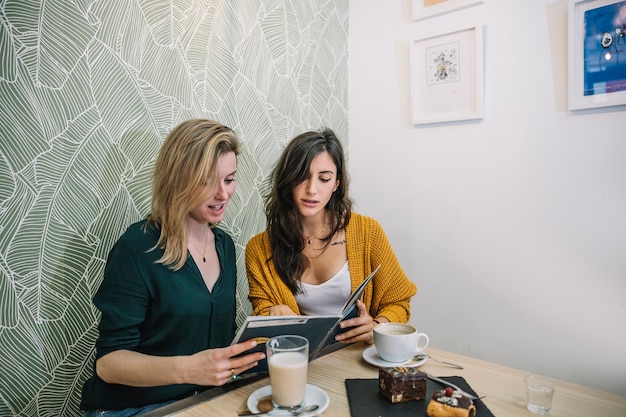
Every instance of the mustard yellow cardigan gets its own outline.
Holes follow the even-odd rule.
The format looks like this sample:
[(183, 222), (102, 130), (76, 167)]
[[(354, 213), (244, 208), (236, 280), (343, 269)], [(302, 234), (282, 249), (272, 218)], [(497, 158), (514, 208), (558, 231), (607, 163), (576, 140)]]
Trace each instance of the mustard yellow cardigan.
[[(406, 276), (395, 255), (382, 227), (375, 219), (358, 214), (354, 212), (346, 229), (346, 243), (348, 263), (351, 279), (352, 290), (381, 263), (382, 266), (364, 291), (362, 298), (370, 315), (374, 318), (383, 316), (392, 322), (407, 322), (410, 317), (410, 298), (417, 293), (417, 286)], [(269, 315), (270, 307), (283, 304), (288, 306), (297, 314), (301, 314), (294, 296), (277, 274), (273, 261), (267, 261), (272, 255), (267, 230), (250, 239), (246, 247), (245, 258), (247, 275), (249, 286), (249, 299), (253, 306), (253, 315)]]

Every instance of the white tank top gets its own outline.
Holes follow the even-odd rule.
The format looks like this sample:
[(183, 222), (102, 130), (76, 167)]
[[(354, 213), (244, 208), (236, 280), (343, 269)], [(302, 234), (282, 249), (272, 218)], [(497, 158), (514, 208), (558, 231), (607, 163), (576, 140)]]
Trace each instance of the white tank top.
[(302, 315), (335, 315), (340, 314), (343, 306), (351, 293), (351, 285), (350, 274), (347, 261), (342, 267), (333, 277), (321, 284), (317, 285), (302, 283), (303, 293), (299, 294), (295, 296), (299, 308)]

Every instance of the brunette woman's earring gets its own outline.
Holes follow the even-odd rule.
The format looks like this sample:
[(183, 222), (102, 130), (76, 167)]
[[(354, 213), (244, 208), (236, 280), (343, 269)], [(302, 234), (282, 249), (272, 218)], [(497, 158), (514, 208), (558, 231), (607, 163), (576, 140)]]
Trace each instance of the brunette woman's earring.
[(336, 188), (332, 190), (334, 191), (332, 192), (336, 192), (337, 190), (337, 188)]

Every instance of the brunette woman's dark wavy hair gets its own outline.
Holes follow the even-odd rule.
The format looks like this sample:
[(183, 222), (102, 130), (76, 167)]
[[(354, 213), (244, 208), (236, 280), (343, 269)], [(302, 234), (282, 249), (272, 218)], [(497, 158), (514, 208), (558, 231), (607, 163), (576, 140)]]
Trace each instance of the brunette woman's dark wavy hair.
[(301, 276), (309, 265), (309, 260), (302, 252), (305, 246), (301, 221), (302, 217), (292, 195), (293, 189), (308, 178), (312, 160), (321, 153), (327, 152), (336, 166), (339, 185), (326, 206), (330, 229), (329, 234), (320, 238), (327, 246), (336, 232), (345, 228), (349, 222), (352, 210), (352, 201), (348, 194), (349, 184), (342, 145), (332, 130), (324, 129), (318, 132), (312, 131), (301, 134), (290, 141), (284, 150), (274, 169), (272, 176), (272, 187), (266, 203), (267, 229), (272, 252), (272, 260), (281, 279), (294, 294), (301, 292)]

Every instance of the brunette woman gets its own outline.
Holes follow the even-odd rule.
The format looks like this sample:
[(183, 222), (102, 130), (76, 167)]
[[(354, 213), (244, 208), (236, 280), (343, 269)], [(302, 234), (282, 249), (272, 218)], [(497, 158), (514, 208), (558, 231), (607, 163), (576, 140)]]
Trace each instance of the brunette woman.
[(271, 191), (266, 204), (267, 229), (250, 240), (246, 248), (246, 267), (250, 291), (249, 297), (256, 315), (319, 315), (338, 314), (351, 293), (367, 275), (380, 264), (380, 269), (366, 288), (358, 305), (359, 316), (342, 322), (341, 327), (350, 329), (337, 336), (337, 340), (347, 343), (359, 341), (373, 342), (373, 327), (378, 322), (408, 322), (410, 315), (410, 299), (416, 292), (416, 286), (404, 273), (380, 224), (372, 218), (352, 212), (352, 201), (348, 194), (348, 181), (342, 145), (332, 130), (327, 129), (319, 132), (314, 131), (303, 133), (292, 140), (284, 150), (273, 172)]

